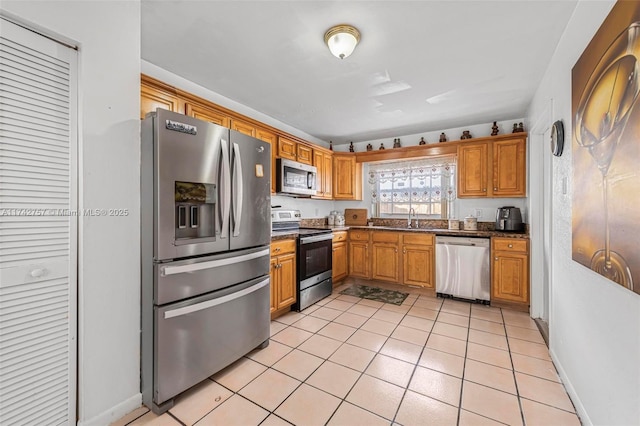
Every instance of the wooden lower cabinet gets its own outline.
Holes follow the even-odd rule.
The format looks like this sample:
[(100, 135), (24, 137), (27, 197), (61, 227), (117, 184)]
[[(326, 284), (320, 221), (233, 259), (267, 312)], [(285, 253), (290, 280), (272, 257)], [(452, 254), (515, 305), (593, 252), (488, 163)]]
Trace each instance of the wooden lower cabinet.
[(348, 247), (347, 242), (348, 236), (347, 231), (337, 231), (332, 234), (332, 280), (334, 285), (348, 275)]
[(349, 275), (351, 276), (365, 278), (370, 278), (369, 245), (369, 231), (353, 230), (349, 232), (348, 256), (349, 262)]
[(405, 233), (403, 237), (402, 252), (403, 284), (419, 286), (429, 288), (435, 288), (435, 275), (434, 238), (433, 234), (413, 234)]
[(528, 311), (529, 307), (529, 257), (528, 240), (523, 239), (501, 238), (492, 238), (491, 249), (492, 256), (491, 279), (491, 300), (492, 304), (503, 305), (522, 310)]
[(354, 230), (349, 232), (349, 275), (358, 277), (375, 279), (395, 283), (418, 286), (433, 289), (435, 285), (434, 235), (426, 233), (402, 232), (371, 232), (370, 239), (367, 232)]
[(347, 276), (348, 271), (347, 242), (338, 242), (333, 244), (332, 249), (332, 280), (334, 284)]
[(399, 262), (398, 242), (400, 234), (393, 232), (372, 232), (372, 259), (371, 278), (397, 283), (400, 277)]
[(296, 265), (295, 240), (283, 240), (272, 242), (271, 247), (270, 276), (271, 286), (271, 313), (290, 306), (296, 301)]

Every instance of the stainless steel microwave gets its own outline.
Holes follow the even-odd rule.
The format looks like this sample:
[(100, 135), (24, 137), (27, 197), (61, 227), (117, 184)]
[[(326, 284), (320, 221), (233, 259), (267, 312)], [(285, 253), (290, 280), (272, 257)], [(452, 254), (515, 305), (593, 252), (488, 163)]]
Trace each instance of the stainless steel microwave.
[(309, 165), (286, 159), (277, 159), (276, 166), (276, 191), (278, 194), (298, 196), (312, 196), (316, 195), (317, 168)]

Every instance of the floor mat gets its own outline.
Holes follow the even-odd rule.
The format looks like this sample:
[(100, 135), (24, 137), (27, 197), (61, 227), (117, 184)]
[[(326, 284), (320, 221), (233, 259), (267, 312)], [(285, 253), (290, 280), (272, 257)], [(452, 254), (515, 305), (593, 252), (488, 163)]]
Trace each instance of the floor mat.
[(397, 305), (401, 305), (409, 294), (396, 291), (361, 285), (353, 285), (340, 292), (340, 294), (348, 295), (381, 302)]

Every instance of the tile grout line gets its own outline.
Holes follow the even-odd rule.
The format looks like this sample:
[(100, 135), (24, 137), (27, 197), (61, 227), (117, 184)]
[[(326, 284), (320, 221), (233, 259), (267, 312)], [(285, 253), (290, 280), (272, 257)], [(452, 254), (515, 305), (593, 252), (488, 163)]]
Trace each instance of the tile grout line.
[[(515, 387), (516, 391), (516, 395), (521, 417), (522, 425), (526, 425), (522, 404), (520, 396), (518, 382), (517, 382), (515, 366), (513, 360), (509, 342), (507, 337), (507, 346), (512, 369), (512, 373)], [(505, 321), (504, 315), (501, 308), (501, 314), (505, 330), (505, 335), (508, 336), (507, 331), (507, 325)]]
[[(442, 306), (444, 302), (443, 300), (438, 310), (432, 326), (427, 337), (427, 339), (421, 350), (412, 372), (409, 378), (409, 382), (404, 390), (398, 406), (392, 420), (392, 424), (396, 422), (397, 416), (400, 410), (401, 405), (405, 398), (410, 386), (412, 380), (419, 365), (420, 360), (427, 346), (428, 342), (431, 337), (433, 333), (433, 329), (441, 312)], [(404, 316), (408, 315), (408, 311)]]
[(460, 425), (460, 421), (462, 409), (463, 394), (465, 379), (465, 374), (467, 359), (469, 340), (470, 331), (471, 327), (471, 305), (470, 307), (467, 331), (467, 338), (465, 344), (465, 351), (463, 367), (461, 382), (460, 387), (460, 393), (458, 407), (457, 425)]

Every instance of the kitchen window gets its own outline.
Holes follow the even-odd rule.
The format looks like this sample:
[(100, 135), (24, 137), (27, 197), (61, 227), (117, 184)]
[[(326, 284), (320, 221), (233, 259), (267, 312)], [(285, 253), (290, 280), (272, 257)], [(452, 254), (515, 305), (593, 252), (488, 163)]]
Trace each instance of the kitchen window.
[(422, 159), (407, 161), (378, 163), (369, 165), (368, 180), (370, 185), (373, 215), (379, 217), (398, 215), (407, 215), (412, 207), (418, 215), (442, 218), (448, 218), (452, 203), (456, 196), (456, 157), (440, 157), (436, 159)]

